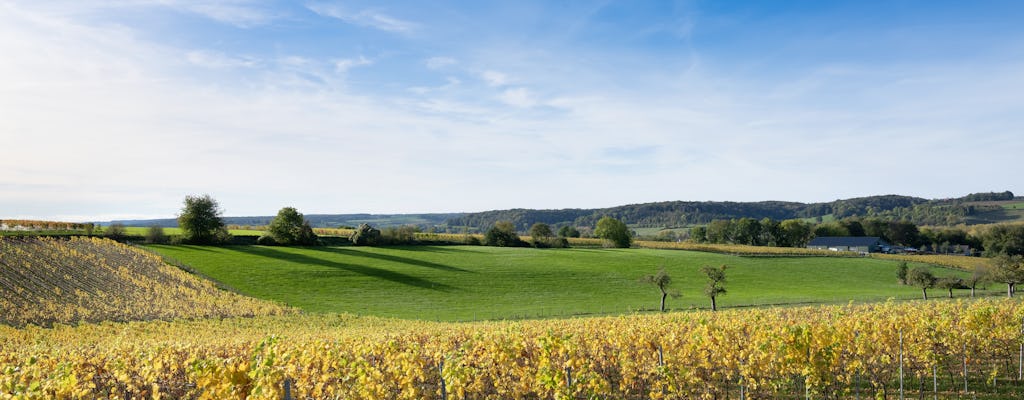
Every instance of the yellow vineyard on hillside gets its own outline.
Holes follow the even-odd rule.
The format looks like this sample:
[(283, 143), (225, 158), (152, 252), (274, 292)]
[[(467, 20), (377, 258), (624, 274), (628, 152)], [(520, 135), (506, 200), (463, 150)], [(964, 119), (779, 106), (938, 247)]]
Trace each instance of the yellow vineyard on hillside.
[(298, 315), (241, 319), (116, 323), (47, 329), (0, 327), (0, 398), (137, 398), (282, 399), (286, 385), (292, 398), (337, 399), (567, 399), (590, 398), (630, 399), (735, 398), (822, 398), (897, 398), (901, 370), (909, 393), (937, 390), (943, 398), (976, 395), (980, 398), (1020, 398), (1020, 387), (1010, 380), (1016, 378), (1024, 308), (1016, 299), (956, 302), (945, 301), (683, 313), (525, 322), (443, 323), (400, 321), (342, 315)]
[(27, 324), (48, 325), (56, 323), (68, 324), (83, 321), (116, 321), (208, 317), (271, 315), (291, 312), (279, 305), (220, 290), (212, 284), (166, 264), (157, 256), (107, 239), (85, 238), (56, 239), (32, 237), (0, 237), (0, 323), (18, 326)]

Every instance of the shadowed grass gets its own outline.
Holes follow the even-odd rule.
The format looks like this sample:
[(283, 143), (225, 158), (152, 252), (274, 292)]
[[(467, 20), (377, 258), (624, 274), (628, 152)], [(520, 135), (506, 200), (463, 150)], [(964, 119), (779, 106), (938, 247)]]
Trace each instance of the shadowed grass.
[[(727, 294), (719, 298), (720, 307), (886, 300), (890, 297), (909, 299), (918, 298), (921, 290), (896, 283), (896, 261), (865, 258), (790, 257), (748, 258), (719, 254), (672, 250), (628, 249), (544, 249), (467, 246), (344, 247), (291, 248), (252, 246), (203, 247), (162, 245), (148, 247), (184, 263), (244, 293), (283, 302), (313, 312), (344, 312), (418, 319), (489, 319), (627, 312), (639, 309), (657, 309), (660, 296), (658, 289), (639, 282), (642, 276), (655, 273), (664, 264), (682, 298), (668, 300), (671, 309), (709, 308), (709, 300), (701, 293), (706, 280), (699, 270), (704, 265), (727, 265)], [(965, 272), (933, 267), (938, 276), (968, 276)], [(946, 293), (934, 289), (929, 294), (938, 298)]]

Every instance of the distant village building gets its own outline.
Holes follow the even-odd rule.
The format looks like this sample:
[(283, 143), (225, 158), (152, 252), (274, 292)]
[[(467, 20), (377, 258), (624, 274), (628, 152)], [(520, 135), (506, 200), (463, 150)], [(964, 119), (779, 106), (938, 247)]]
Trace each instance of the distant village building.
[(885, 252), (890, 246), (890, 244), (878, 237), (842, 237), (827, 236), (815, 238), (808, 243), (807, 249), (816, 249), (838, 251), (848, 251), (864, 253)]

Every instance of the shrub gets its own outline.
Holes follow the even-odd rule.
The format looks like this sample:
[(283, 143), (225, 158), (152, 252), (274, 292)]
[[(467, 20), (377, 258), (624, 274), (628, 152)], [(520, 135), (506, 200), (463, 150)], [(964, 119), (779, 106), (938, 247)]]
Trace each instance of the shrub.
[(525, 244), (519, 237), (513, 224), (508, 221), (499, 221), (485, 233), (484, 244), (488, 246), (505, 247), (520, 247)]
[(158, 225), (151, 225), (147, 230), (145, 237), (145, 243), (152, 244), (162, 244), (168, 242), (168, 238), (164, 231), (164, 228)]
[(104, 233), (104, 236), (113, 240), (119, 241), (123, 240), (127, 237), (127, 233), (126, 229), (124, 225), (120, 223), (115, 223), (109, 226), (108, 226)]
[(381, 231), (365, 223), (358, 226), (350, 236), (350, 241), (357, 246), (371, 246), (379, 244), (381, 236)]
[(404, 225), (402, 226), (385, 228), (381, 233), (381, 240), (382, 244), (393, 245), (407, 245), (416, 243), (416, 235), (420, 230), (417, 226), (411, 225)]

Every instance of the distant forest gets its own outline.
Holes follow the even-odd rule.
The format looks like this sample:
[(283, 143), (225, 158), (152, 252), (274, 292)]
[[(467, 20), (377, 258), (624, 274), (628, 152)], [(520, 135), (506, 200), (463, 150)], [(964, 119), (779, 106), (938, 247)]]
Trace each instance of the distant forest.
[(919, 225), (951, 226), (960, 224), (1002, 222), (1008, 218), (998, 218), (992, 221), (974, 218), (985, 213), (998, 213), (1004, 210), (1003, 205), (989, 203), (1015, 200), (1013, 192), (974, 193), (960, 198), (931, 200), (915, 197), (895, 195), (886, 195), (847, 199), (824, 203), (805, 203), (774, 201), (752, 202), (699, 202), (677, 201), (638, 204), (599, 209), (532, 210), (524, 209), (499, 210), (461, 215), (448, 219), (445, 224), (449, 230), (460, 227), (474, 231), (485, 230), (498, 221), (511, 221), (519, 231), (526, 231), (534, 223), (541, 222), (555, 227), (566, 226), (593, 227), (602, 216), (609, 216), (623, 221), (634, 228), (680, 228), (707, 224), (713, 221), (744, 218), (781, 220), (792, 219), (812, 219), (819, 222), (824, 219), (839, 219), (857, 216), (896, 221), (907, 221)]
[[(520, 232), (525, 232), (535, 223), (541, 222), (557, 228), (565, 226), (593, 227), (602, 216), (609, 216), (620, 220), (634, 228), (686, 228), (715, 221), (748, 218), (759, 220), (765, 218), (780, 221), (790, 219), (806, 219), (810, 222), (847, 218), (854, 216), (892, 221), (905, 221), (924, 226), (951, 226), (966, 224), (1024, 221), (1024, 203), (1018, 208), (1007, 209), (1007, 203), (1016, 199), (1014, 192), (975, 193), (958, 198), (933, 200), (899, 195), (884, 195), (847, 199), (824, 203), (807, 203), (776, 201), (748, 202), (712, 202), (674, 201), (628, 205), (597, 209), (571, 209), (549, 210), (519, 209), (499, 210), (471, 213), (405, 214), (306, 214), (306, 218), (314, 228), (355, 227), (364, 223), (381, 228), (393, 226), (414, 225), (425, 231), (470, 232), (484, 232), (499, 221), (511, 221)], [(272, 220), (274, 216), (253, 216), (249, 217), (224, 217), (225, 223), (238, 226), (265, 226)], [(178, 226), (175, 219), (125, 220), (106, 223), (121, 223), (128, 226), (142, 226), (157, 225), (167, 227)]]

